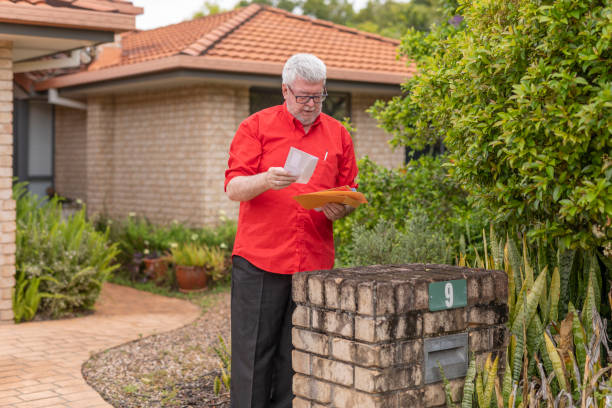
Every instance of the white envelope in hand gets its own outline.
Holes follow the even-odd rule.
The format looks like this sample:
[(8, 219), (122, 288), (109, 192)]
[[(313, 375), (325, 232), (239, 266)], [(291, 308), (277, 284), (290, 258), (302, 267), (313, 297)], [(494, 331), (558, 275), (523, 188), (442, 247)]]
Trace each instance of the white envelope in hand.
[(296, 183), (307, 184), (311, 177), (316, 167), (319, 158), (293, 147), (291, 147), (284, 166), (284, 169), (292, 175), (298, 176)]

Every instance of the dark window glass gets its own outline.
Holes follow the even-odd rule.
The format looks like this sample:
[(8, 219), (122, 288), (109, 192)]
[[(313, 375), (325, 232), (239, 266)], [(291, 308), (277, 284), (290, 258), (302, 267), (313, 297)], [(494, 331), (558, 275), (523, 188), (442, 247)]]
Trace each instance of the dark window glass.
[(280, 89), (264, 88), (250, 88), (250, 114), (254, 113), (269, 107), (277, 105), (282, 104), (284, 100)]
[(13, 174), (20, 181), (28, 181), (27, 189), (41, 198), (53, 192), (54, 166), (54, 107), (45, 101), (36, 100), (14, 99), (13, 133), (14, 147)]
[[(250, 114), (252, 114), (266, 108), (277, 105), (282, 104), (284, 100), (280, 89), (266, 88), (260, 88), (254, 87), (250, 89)], [(323, 103), (323, 112), (333, 117), (338, 120), (342, 120), (346, 117), (350, 117), (350, 93), (332, 92), (328, 92), (328, 96)]]

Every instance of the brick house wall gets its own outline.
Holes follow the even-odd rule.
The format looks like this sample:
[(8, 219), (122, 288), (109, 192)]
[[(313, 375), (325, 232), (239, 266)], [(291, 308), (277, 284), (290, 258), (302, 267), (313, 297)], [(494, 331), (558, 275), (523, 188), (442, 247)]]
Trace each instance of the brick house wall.
[(355, 152), (358, 159), (366, 155), (372, 160), (378, 164), (390, 168), (396, 168), (404, 163), (404, 151), (402, 148), (392, 149), (388, 142), (390, 135), (377, 126), (377, 121), (365, 111), (374, 104), (376, 100), (388, 100), (389, 96), (365, 94), (352, 94), (351, 104), (352, 106), (352, 123), (356, 130), (354, 141), (355, 145)]
[(16, 222), (15, 203), (12, 197), (12, 181), (13, 171), (12, 167), (13, 147), (13, 84), (12, 61), (12, 43), (7, 41), (0, 41), (0, 204), (0, 324), (12, 322), (13, 316), (11, 296), (13, 287), (15, 283), (14, 277), (15, 271), (15, 253), (16, 249), (15, 240)]
[[(102, 213), (114, 218), (122, 218), (132, 212), (144, 216), (156, 223), (167, 223), (175, 220), (197, 226), (217, 223), (222, 210), (228, 218), (237, 219), (239, 205), (227, 199), (223, 189), (224, 174), (227, 164), (229, 145), (238, 126), (249, 114), (249, 87), (209, 84), (110, 96), (89, 96), (87, 112), (57, 107), (55, 127), (56, 134), (55, 185), (58, 193), (71, 198), (81, 198), (86, 201), (89, 213)], [(382, 166), (395, 167), (403, 163), (403, 152), (392, 151), (387, 142), (389, 137), (365, 110), (383, 96), (352, 94), (353, 123), (357, 129), (354, 139), (357, 158), (367, 155)]]
[(78, 199), (86, 200), (86, 178), (82, 176), (86, 173), (86, 126), (87, 112), (83, 110), (72, 109), (59, 106), (55, 106), (55, 161), (56, 165), (54, 171), (55, 176), (54, 183), (55, 189), (62, 192), (63, 196)]
[[(114, 106), (112, 97), (98, 97), (89, 99), (86, 124), (86, 140), (85, 144), (86, 166), (84, 175), (86, 186), (86, 200), (89, 213), (106, 213), (112, 204), (112, 195), (113, 188), (111, 180), (115, 160), (112, 155), (112, 147), (114, 136), (113, 128), (114, 124)], [(57, 163), (58, 166), (62, 166), (66, 163)], [(63, 194), (62, 190), (58, 190), (59, 195)]]
[[(112, 96), (97, 96), (88, 98), (88, 110), (85, 115), (58, 108), (56, 124), (56, 189), (60, 194), (73, 198), (81, 197), (86, 200), (90, 214), (101, 213), (116, 218), (122, 218), (133, 212), (158, 223), (166, 223), (176, 220), (192, 225), (214, 224), (218, 219), (220, 210), (224, 210), (228, 216), (236, 218), (238, 206), (227, 198), (223, 190), (224, 170), (227, 163), (227, 154), (232, 137), (241, 120), (248, 115), (248, 88), (213, 85), (196, 86)], [(75, 155), (86, 159), (74, 163)], [(60, 150), (68, 148), (68, 152), (61, 155)]]

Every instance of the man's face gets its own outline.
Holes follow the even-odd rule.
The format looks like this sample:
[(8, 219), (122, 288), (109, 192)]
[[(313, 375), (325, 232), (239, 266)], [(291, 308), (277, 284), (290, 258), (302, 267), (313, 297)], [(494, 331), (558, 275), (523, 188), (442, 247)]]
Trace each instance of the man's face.
[(288, 111), (301, 122), (303, 126), (308, 126), (312, 124), (321, 112), (323, 102), (315, 103), (311, 97), (306, 104), (297, 103), (295, 96), (316, 96), (324, 93), (324, 81), (314, 82), (309, 82), (297, 76), (291, 85), (283, 84), (282, 89), (283, 95), (286, 102)]

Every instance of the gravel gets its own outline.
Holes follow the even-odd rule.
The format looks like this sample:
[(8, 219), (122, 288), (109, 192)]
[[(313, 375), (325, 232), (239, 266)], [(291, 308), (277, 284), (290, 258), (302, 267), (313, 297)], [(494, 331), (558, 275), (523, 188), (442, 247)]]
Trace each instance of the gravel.
[(108, 402), (115, 407), (127, 408), (184, 407), (229, 407), (229, 393), (223, 387), (219, 395), (214, 394), (214, 378), (220, 374), (221, 361), (212, 348), (219, 346), (219, 335), (228, 343), (230, 332), (230, 293), (214, 294), (212, 305), (194, 322), (182, 328), (169, 332), (155, 335), (124, 344), (92, 356), (83, 366), (82, 370), (85, 380)]

